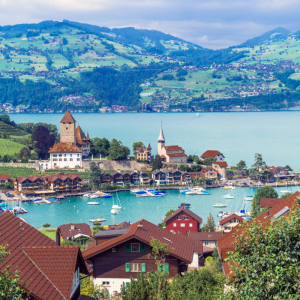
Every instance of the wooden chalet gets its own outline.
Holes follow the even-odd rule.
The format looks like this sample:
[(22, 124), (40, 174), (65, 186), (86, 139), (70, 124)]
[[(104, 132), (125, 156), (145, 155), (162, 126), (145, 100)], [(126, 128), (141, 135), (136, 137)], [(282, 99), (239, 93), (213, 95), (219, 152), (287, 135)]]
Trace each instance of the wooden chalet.
[(67, 224), (61, 225), (57, 228), (56, 237), (57, 239), (60, 238), (60, 241), (69, 240), (87, 239), (91, 237), (92, 235), (91, 228), (88, 224), (84, 223), (79, 223), (77, 224)]
[[(202, 257), (203, 251), (202, 243), (194, 239), (178, 234), (171, 233), (145, 220), (141, 220), (123, 229), (118, 229), (103, 231), (99, 231), (94, 237), (95, 241), (90, 246), (83, 254), (86, 263), (91, 265), (93, 269), (93, 276), (95, 284), (102, 285), (108, 289), (110, 295), (116, 292), (120, 292), (121, 285), (125, 283), (128, 287), (131, 277), (136, 278), (139, 272), (149, 272), (158, 268), (158, 272), (167, 272), (170, 278), (185, 271), (190, 267), (199, 267), (199, 257)], [(148, 256), (152, 251), (150, 244), (151, 238), (157, 239), (161, 242), (167, 244), (170, 251), (170, 255), (166, 259), (165, 263), (157, 267), (152, 256)]]

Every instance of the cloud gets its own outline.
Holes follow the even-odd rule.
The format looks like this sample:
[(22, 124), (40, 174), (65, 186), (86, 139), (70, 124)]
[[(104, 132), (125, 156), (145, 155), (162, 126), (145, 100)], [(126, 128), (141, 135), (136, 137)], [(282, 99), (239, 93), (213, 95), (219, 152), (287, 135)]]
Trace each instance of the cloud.
[(0, 0), (0, 25), (10, 25), (22, 23), (33, 23), (45, 20), (61, 20), (65, 19), (102, 26), (113, 27), (123, 27), (132, 26), (138, 28), (153, 29), (165, 32), (208, 48), (222, 48), (241, 43), (276, 27), (281, 26), (293, 31), (298, 30), (298, 12), (300, 8), (300, 2), (296, 0), (213, 0), (132, 0), (65, 0)]

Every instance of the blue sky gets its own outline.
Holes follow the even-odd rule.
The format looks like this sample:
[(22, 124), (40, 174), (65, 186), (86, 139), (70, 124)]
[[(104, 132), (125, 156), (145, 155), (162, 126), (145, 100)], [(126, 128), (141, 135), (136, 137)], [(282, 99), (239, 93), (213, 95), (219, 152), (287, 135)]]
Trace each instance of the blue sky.
[(126, 27), (131, 26), (136, 28), (155, 29), (174, 35), (207, 48), (217, 49), (239, 44), (250, 38), (260, 35), (279, 26), (294, 31), (300, 30), (298, 13), (300, 8), (300, 0), (175, 0), (46, 0), (0, 0), (0, 25), (10, 25), (22, 23), (33, 23), (45, 20), (55, 20), (60, 21), (64, 19), (109, 27)]

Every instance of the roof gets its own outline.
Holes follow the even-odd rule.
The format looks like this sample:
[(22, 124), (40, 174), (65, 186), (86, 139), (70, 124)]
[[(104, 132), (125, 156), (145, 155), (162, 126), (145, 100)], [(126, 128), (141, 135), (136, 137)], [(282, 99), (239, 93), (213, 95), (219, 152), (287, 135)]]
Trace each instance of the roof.
[(228, 167), (228, 165), (226, 161), (222, 161), (220, 162), (213, 162), (213, 164), (218, 164), (220, 168), (221, 167)]
[(208, 166), (206, 167), (201, 170), (201, 173), (204, 173), (208, 171), (211, 171), (218, 172), (211, 167)]
[(76, 121), (71, 114), (69, 110), (67, 110), (65, 114), (61, 120), (60, 123), (76, 123)]
[(180, 213), (183, 212), (191, 217), (195, 220), (199, 222), (201, 225), (202, 221), (202, 218), (197, 215), (193, 212), (184, 206), (182, 206), (182, 207), (178, 209), (174, 212), (164, 219), (164, 222), (166, 222)]
[(70, 174), (58, 173), (60, 174), (53, 175), (47, 174), (43, 176), (35, 176), (31, 175), (27, 177), (19, 176), (16, 178), (15, 179), (16, 182), (21, 183), (27, 180), (31, 181), (29, 182), (34, 182), (38, 179), (42, 181), (48, 180), (46, 181), (50, 182), (54, 182), (57, 179), (62, 179), (60, 180), (64, 181), (67, 179), (75, 180), (73, 179), (78, 178), (81, 180), (82, 180), (81, 176), (77, 174)]
[(168, 151), (184, 151), (184, 149), (177, 145), (172, 145), (170, 146), (164, 146), (164, 148)]
[[(256, 222), (260, 221), (264, 226), (268, 225), (274, 216), (279, 212), (286, 207), (291, 208), (292, 206), (300, 195), (300, 192), (297, 192), (276, 204), (275, 206), (253, 220), (251, 220)], [(234, 244), (235, 239), (234, 235), (241, 235), (240, 225), (237, 225), (228, 233), (218, 240), (218, 248), (219, 256), (221, 257), (222, 261), (229, 256), (228, 251), (235, 251)], [(230, 270), (229, 269), (227, 263), (226, 264), (227, 266), (223, 268), (225, 275), (229, 275)], [(247, 221), (250, 222), (252, 221)]]
[(110, 225), (108, 226), (108, 230), (117, 229), (122, 229), (127, 227), (131, 224), (125, 221), (124, 221), (119, 224), (114, 225)]
[(2, 174), (4, 175), (0, 175), (0, 180), (3, 180), (11, 178), (10, 177), (10, 175), (8, 174)]
[(122, 235), (126, 233), (130, 230), (130, 228), (126, 228), (124, 229), (120, 229), (104, 230), (106, 231), (99, 230), (94, 236), (94, 238), (105, 237), (113, 237)]
[(19, 176), (16, 178), (15, 179), (16, 182), (21, 183), (27, 180), (32, 181), (30, 182), (34, 182), (38, 180), (38, 179), (42, 181), (44, 181), (45, 180), (43, 176), (35, 176), (31, 175), (27, 177)]
[(219, 225), (222, 225), (230, 221), (230, 220), (237, 219), (241, 222), (245, 221), (244, 220), (243, 218), (235, 214), (231, 214), (233, 215), (230, 215), (227, 217), (219, 221)]
[(217, 150), (208, 150), (204, 152), (201, 156), (201, 158), (214, 158), (218, 155), (222, 155), (224, 158), (224, 155), (222, 153)]
[(150, 143), (149, 144), (147, 148), (148, 150), (152, 150)]
[(191, 232), (187, 235), (190, 237), (201, 241), (217, 241), (224, 235), (223, 232)]
[(282, 198), (261, 198), (260, 201), (260, 207), (262, 208), (267, 207), (271, 208), (275, 206), (277, 204), (283, 200)]
[(186, 154), (182, 153), (178, 153), (176, 154), (167, 154), (167, 156), (172, 157), (177, 157), (184, 156), (188, 156)]
[(162, 123), (161, 122), (161, 127), (159, 136), (158, 141), (162, 141), (165, 142), (165, 140), (162, 127)]
[(79, 258), (80, 264), (81, 272), (88, 274), (87, 270), (80, 252), (79, 247), (75, 246), (56, 246), (54, 241), (19, 218), (8, 212), (0, 214), (0, 245), (8, 245), (5, 250), (10, 253), (6, 258), (6, 261), (0, 264), (1, 271), (8, 266), (12, 266), (11, 271), (19, 270), (20, 274), (20, 281), (25, 285), (24, 289), (28, 291), (34, 298), (41, 299), (52, 299), (63, 300), (70, 299), (71, 290), (77, 261)]
[(47, 152), (50, 153), (56, 153), (60, 152), (65, 153), (81, 153), (83, 152), (81, 148), (76, 145), (76, 144), (70, 142), (68, 143), (55, 143), (51, 149)]
[[(149, 245), (152, 237), (159, 240), (162, 244), (163, 243), (167, 244), (171, 255), (183, 261), (190, 263), (192, 260), (194, 251), (198, 253), (202, 254), (203, 250), (203, 246), (202, 243), (194, 239), (184, 236), (180, 234), (174, 234), (147, 221), (143, 219), (129, 226), (130, 230), (126, 233), (120, 236), (116, 237), (96, 246), (94, 244), (87, 249), (83, 254), (84, 259), (86, 260), (92, 257), (112, 248), (133, 238), (145, 243)], [(140, 229), (139, 225), (143, 225)]]
[(75, 131), (76, 139), (77, 144), (82, 145), (83, 145), (90, 143), (86, 141), (87, 139), (84, 133), (79, 125), (78, 125)]
[[(60, 225), (57, 230), (60, 231), (61, 237), (62, 235), (63, 240), (68, 239), (69, 239), (76, 236), (77, 235), (82, 234), (90, 237), (92, 236), (91, 229), (89, 225), (85, 223), (80, 223), (76, 224), (68, 224)], [(73, 227), (74, 225), (74, 229), (72, 229)]]

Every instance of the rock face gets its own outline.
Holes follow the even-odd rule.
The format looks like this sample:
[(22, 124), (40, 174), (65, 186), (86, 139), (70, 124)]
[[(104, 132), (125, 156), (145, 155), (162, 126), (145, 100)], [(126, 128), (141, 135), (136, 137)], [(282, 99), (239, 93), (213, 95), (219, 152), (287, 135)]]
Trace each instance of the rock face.
[[(126, 160), (116, 161), (108, 160), (104, 160), (98, 161), (100, 160), (94, 160), (94, 161), (99, 167), (101, 169), (105, 171), (110, 170), (116, 170), (114, 171), (121, 170), (129, 170), (134, 171), (132, 170), (137, 170), (142, 171), (151, 170), (147, 164), (145, 163), (139, 163), (135, 161)], [(83, 161), (83, 166), (84, 170), (89, 168), (89, 163), (92, 161)]]

